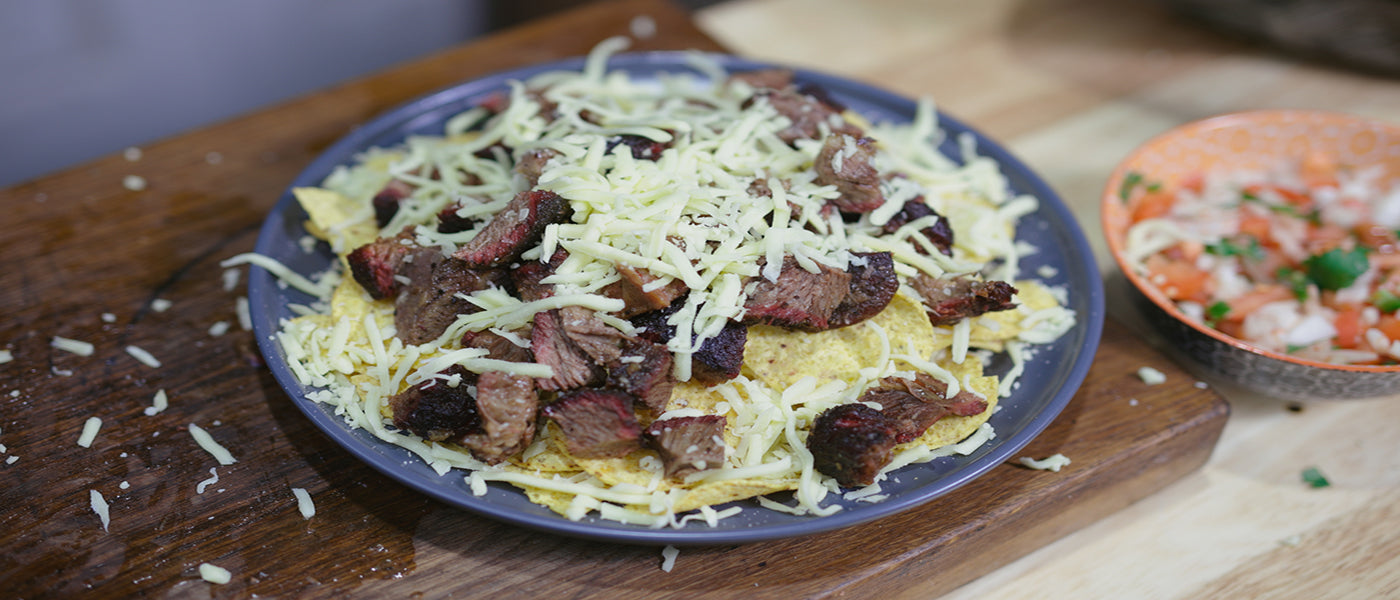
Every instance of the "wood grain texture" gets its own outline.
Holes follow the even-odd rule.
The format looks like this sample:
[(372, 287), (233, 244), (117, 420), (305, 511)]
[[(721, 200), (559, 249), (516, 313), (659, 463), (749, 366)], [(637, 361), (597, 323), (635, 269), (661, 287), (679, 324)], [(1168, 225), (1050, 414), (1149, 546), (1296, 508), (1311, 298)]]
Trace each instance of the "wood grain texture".
[[(489, 72), (585, 52), (603, 37), (625, 33), (634, 15), (653, 17), (658, 34), (634, 48), (719, 48), (674, 7), (652, 0), (599, 3), (255, 113), (149, 145), (137, 163), (115, 156), (0, 191), (0, 204), (17, 224), (0, 241), (9, 266), (0, 272), (0, 347), (13, 352), (14, 361), (0, 365), (0, 443), (16, 462), (0, 467), (0, 591), (18, 598), (94, 596), (342, 597), (416, 596), (731, 597), (927, 596), (947, 590), (1156, 491), (1204, 461), (1225, 419), (1225, 404), (1126, 331), (1111, 324), (1089, 380), (1064, 414), (1026, 452), (1033, 457), (1065, 452), (1075, 463), (1057, 475), (1006, 465), (934, 503), (874, 523), (818, 536), (750, 545), (685, 549), (672, 573), (661, 573), (659, 549), (585, 542), (522, 530), (446, 507), (379, 475), (327, 440), (294, 408), (261, 363), (250, 333), (238, 329), (234, 306), (243, 286), (225, 291), (219, 260), (252, 249), (258, 225), (286, 186), (317, 153), (354, 126), (409, 98)], [(187, 429), (191, 422), (207, 430), (239, 460), (223, 467), (195, 444)], [(53, 335), (92, 342), (96, 352), (86, 358), (50, 348)], [(198, 566), (207, 561), (233, 572), (230, 584), (214, 587), (199, 578)], [(1168, 371), (1168, 384), (1147, 387), (1132, 374), (1143, 363)], [(106, 532), (88, 504), (91, 489), (104, 495), (113, 516)], [(307, 521), (297, 511), (291, 487), (309, 490), (318, 513)], [(104, 422), (90, 449), (76, 445), (86, 419), (96, 416)], [(156, 415), (143, 414), (158, 389), (170, 395), (170, 408)], [(140, 346), (162, 361), (158, 369), (143, 365), (124, 350)], [(148, 187), (134, 192), (121, 185), (127, 175), (143, 176)], [(217, 322), (234, 323), (231, 332), (215, 338), (207, 330)], [(173, 303), (163, 313), (150, 307), (157, 297)]]

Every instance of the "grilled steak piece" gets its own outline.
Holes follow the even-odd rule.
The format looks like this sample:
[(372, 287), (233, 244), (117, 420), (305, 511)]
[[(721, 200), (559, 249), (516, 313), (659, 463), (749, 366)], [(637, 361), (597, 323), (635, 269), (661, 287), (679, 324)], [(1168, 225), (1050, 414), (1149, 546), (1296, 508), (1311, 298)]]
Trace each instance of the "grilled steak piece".
[(887, 306), (898, 289), (899, 282), (893, 267), (892, 255), (888, 252), (866, 252), (856, 253), (847, 270), (850, 275), (850, 284), (846, 294), (834, 310), (829, 320), (829, 327), (834, 328), (844, 327), (861, 322), (877, 314)]
[(909, 280), (909, 284), (922, 298), (931, 322), (936, 326), (953, 324), (964, 318), (978, 316), (985, 313), (1012, 309), (1016, 307), (1011, 297), (1018, 291), (1012, 285), (1001, 281), (986, 281), (967, 276), (934, 278), (922, 274)]
[(715, 415), (681, 417), (655, 421), (645, 430), (643, 439), (646, 445), (657, 451), (663, 463), (666, 476), (674, 478), (682, 478), (692, 473), (720, 467), (723, 463), (725, 455), (725, 445), (722, 438), (726, 420), (725, 416)]
[(624, 309), (617, 314), (621, 317), (628, 318), (647, 312), (665, 308), (688, 292), (688, 288), (682, 280), (676, 279), (659, 288), (649, 290), (645, 289), (659, 279), (646, 270), (620, 264), (615, 267), (622, 278), (600, 290), (602, 295), (622, 300), (626, 303)]
[[(423, 382), (393, 396), (389, 400), (395, 427), (409, 431), (427, 440), (437, 442), (456, 439), (479, 428), (481, 423), (475, 400), (470, 393), (468, 384), (463, 379), (470, 373), (460, 366), (454, 366)], [(441, 378), (457, 375), (459, 384), (453, 387)]]
[(892, 458), (892, 450), (896, 443), (896, 428), (886, 416), (864, 404), (851, 403), (837, 406), (824, 411), (814, 421), (806, 443), (813, 456), (815, 469), (834, 478), (843, 487), (865, 486), (871, 484), (880, 471)]
[(404, 231), (396, 236), (387, 238), (382, 237), (353, 250), (345, 256), (353, 277), (374, 299), (380, 300), (396, 296), (402, 285), (395, 277), (402, 265), (404, 258), (412, 252), (422, 248), (412, 243), (413, 235), (408, 231)]
[(477, 382), (476, 410), (479, 420), (479, 431), (469, 433), (460, 440), (461, 444), (469, 449), (474, 457), (489, 464), (495, 464), (519, 453), (533, 440), (536, 420), (539, 408), (539, 400), (532, 378), (495, 371), (488, 371), (480, 375)]
[(523, 176), (528, 183), (530, 189), (534, 189), (548, 161), (559, 154), (555, 150), (547, 148), (528, 150), (520, 157), (514, 168), (515, 172)]
[(549, 366), (553, 371), (552, 377), (539, 379), (536, 383), (542, 389), (556, 391), (582, 387), (601, 383), (605, 373), (600, 365), (594, 362), (588, 354), (574, 343), (566, 331), (558, 310), (551, 310), (535, 314), (531, 336), (532, 350), (536, 362)]
[(391, 179), (372, 199), (372, 205), (375, 213), (377, 225), (381, 228), (385, 227), (396, 214), (403, 199), (411, 195), (416, 188), (414, 185), (399, 179)]
[(844, 213), (865, 213), (884, 204), (885, 199), (880, 189), (880, 175), (871, 162), (875, 154), (874, 139), (835, 132), (826, 138), (813, 166), (817, 174), (816, 183), (835, 186), (840, 196), (830, 202)]
[(538, 261), (526, 261), (514, 267), (511, 272), (511, 277), (514, 283), (517, 297), (527, 302), (539, 300), (554, 295), (554, 285), (541, 283), (542, 279), (554, 273), (558, 267), (568, 256), (567, 251), (561, 249), (556, 251), (547, 263)]
[(446, 234), (457, 233), (469, 230), (481, 221), (476, 218), (459, 216), (458, 211), (464, 205), (460, 202), (455, 202), (442, 210), (437, 214), (438, 220), (437, 232)]
[(640, 447), (641, 429), (632, 411), (634, 399), (622, 391), (586, 388), (569, 391), (561, 395), (557, 401), (542, 408), (544, 415), (555, 422), (563, 432), (566, 448), (570, 454), (582, 458), (621, 457)]
[[(530, 348), (520, 346), (503, 336), (488, 330), (481, 331), (469, 331), (464, 334), (460, 345), (465, 348), (475, 348), (487, 350), (487, 358), (511, 362), (533, 362), (533, 355)], [(528, 328), (514, 333), (528, 342), (530, 335)]]
[(850, 288), (851, 274), (819, 263), (817, 272), (806, 271), (791, 255), (786, 255), (776, 282), (760, 277), (746, 301), (743, 322), (748, 325), (764, 324), (806, 331), (821, 331), (830, 328), (829, 319)]
[(962, 390), (952, 398), (946, 398), (947, 384), (925, 373), (920, 373), (913, 379), (887, 377), (876, 386), (869, 389), (860, 398), (861, 402), (872, 401), (881, 405), (880, 412), (888, 418), (896, 430), (896, 443), (904, 443), (922, 436), (931, 425), (948, 415), (967, 416), (980, 414), (987, 409), (987, 402), (968, 390)]
[(605, 153), (611, 153), (618, 145), (623, 145), (629, 148), (632, 158), (640, 160), (658, 160), (665, 149), (669, 147), (669, 143), (658, 142), (644, 136), (624, 134), (609, 139), (605, 148)]
[(566, 221), (572, 212), (568, 202), (553, 192), (545, 191), (526, 191), (519, 194), (488, 222), (476, 236), (460, 248), (453, 256), (473, 267), (493, 267), (503, 265), (518, 258), (520, 253), (537, 243), (547, 224)]
[(596, 363), (600, 365), (610, 364), (620, 358), (623, 345), (631, 338), (617, 329), (607, 324), (592, 310), (578, 306), (564, 306), (556, 311), (559, 317), (565, 333), (573, 344), (582, 350)]
[(715, 385), (737, 377), (742, 365), (747, 337), (747, 326), (730, 320), (716, 336), (705, 340), (691, 357), (692, 379), (705, 385)]
[[(919, 230), (943, 255), (951, 256), (954, 237), (949, 221), (926, 204), (921, 196), (905, 203), (902, 209), (891, 218), (883, 227), (883, 231), (887, 234), (892, 234), (908, 223), (929, 216), (938, 217), (932, 225)], [(922, 245), (916, 244), (916, 248), (921, 254), (926, 252)]]
[(664, 345), (637, 339), (629, 342), (623, 346), (621, 356), (608, 367), (607, 386), (626, 392), (632, 396), (653, 415), (659, 415), (664, 412), (674, 387), (675, 382), (671, 374), (673, 361), (672, 352)]
[(459, 314), (469, 314), (480, 309), (459, 296), (505, 284), (506, 273), (499, 269), (472, 269), (460, 260), (444, 256), (438, 248), (426, 248), (415, 251), (403, 261), (400, 271), (409, 281), (402, 289), (396, 302), (395, 319), (397, 337), (410, 344), (420, 344), (434, 340), (453, 323)]

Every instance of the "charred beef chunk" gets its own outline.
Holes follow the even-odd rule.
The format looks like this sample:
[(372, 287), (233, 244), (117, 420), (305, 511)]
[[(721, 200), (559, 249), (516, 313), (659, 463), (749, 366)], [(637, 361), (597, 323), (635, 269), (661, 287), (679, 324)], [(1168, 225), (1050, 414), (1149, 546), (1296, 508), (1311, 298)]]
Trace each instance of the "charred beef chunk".
[(831, 328), (844, 327), (858, 323), (876, 315), (887, 306), (898, 289), (899, 283), (893, 267), (892, 255), (888, 252), (855, 253), (847, 271), (851, 276), (849, 289), (833, 312), (829, 322)]
[(662, 415), (671, 395), (675, 382), (672, 376), (673, 355), (665, 345), (641, 340), (632, 340), (623, 346), (620, 358), (607, 367), (607, 386), (627, 393), (635, 398), (653, 415)]
[(630, 339), (627, 335), (607, 324), (592, 310), (578, 306), (566, 306), (557, 310), (564, 330), (569, 339), (597, 363), (601, 365), (612, 363), (620, 358), (623, 345)]
[(527, 302), (539, 300), (552, 296), (554, 292), (554, 285), (541, 283), (542, 279), (554, 273), (568, 256), (567, 251), (560, 249), (553, 254), (548, 262), (528, 261), (519, 264), (511, 270), (511, 276), (518, 297)]
[(559, 154), (553, 149), (543, 148), (527, 151), (521, 156), (514, 168), (515, 172), (523, 176), (528, 183), (530, 190), (535, 187), (548, 161)]
[(705, 385), (715, 385), (737, 377), (742, 365), (747, 337), (747, 326), (730, 320), (716, 336), (705, 340), (691, 357), (692, 379)]
[(397, 213), (401, 201), (411, 195), (415, 188), (412, 184), (399, 179), (391, 179), (372, 199), (372, 204), (375, 214), (378, 227), (384, 228)]
[(894, 377), (885, 378), (880, 384), (867, 390), (860, 398), (861, 402), (875, 402), (881, 405), (880, 412), (888, 418), (896, 429), (896, 443), (904, 443), (922, 436), (931, 425), (948, 415), (965, 416), (980, 414), (986, 410), (988, 405), (985, 400), (966, 390), (962, 390), (952, 398), (946, 398), (947, 387), (945, 383), (925, 373), (920, 373), (913, 379)]
[(346, 257), (353, 277), (373, 298), (378, 300), (395, 297), (402, 286), (395, 276), (402, 266), (406, 256), (422, 248), (412, 243), (413, 237), (410, 232), (406, 231), (394, 237), (380, 238), (348, 253)]
[(688, 287), (679, 279), (675, 279), (660, 288), (647, 289), (659, 279), (646, 270), (620, 264), (615, 266), (622, 279), (608, 285), (599, 292), (603, 295), (624, 301), (624, 309), (616, 314), (623, 318), (629, 318), (647, 312), (665, 308), (688, 292)]
[(460, 296), (504, 284), (506, 275), (502, 269), (470, 269), (462, 260), (443, 256), (438, 248), (426, 248), (414, 252), (403, 261), (400, 273), (410, 281), (403, 287), (396, 302), (395, 321), (398, 337), (407, 343), (420, 344), (436, 339), (461, 314), (469, 314), (480, 309)]
[(843, 487), (865, 486), (871, 484), (880, 471), (892, 458), (892, 450), (896, 443), (896, 429), (889, 419), (874, 409), (858, 402), (836, 406), (825, 411), (814, 420), (807, 441), (807, 447), (812, 453), (816, 470), (834, 478)]
[(566, 331), (558, 310), (552, 310), (537, 313), (534, 318), (531, 341), (535, 362), (552, 367), (552, 377), (539, 379), (536, 384), (542, 389), (556, 391), (583, 387), (601, 382), (604, 375), (602, 368), (571, 340)]
[(458, 212), (463, 206), (461, 202), (457, 202), (445, 208), (438, 213), (438, 221), (437, 232), (446, 234), (457, 233), (469, 230), (474, 227), (479, 223), (479, 219), (459, 215)]
[[(464, 334), (460, 344), (464, 348), (476, 348), (488, 351), (487, 358), (509, 362), (533, 362), (533, 355), (530, 348), (520, 346), (503, 336), (488, 330), (482, 331), (470, 331)], [(529, 340), (530, 336), (528, 329), (515, 333), (525, 340)]]
[(658, 160), (665, 149), (669, 147), (668, 143), (659, 142), (643, 136), (623, 134), (609, 139), (605, 148), (605, 153), (611, 153), (618, 145), (623, 145), (629, 148), (632, 158), (640, 160)]
[(493, 267), (503, 265), (516, 259), (520, 254), (538, 241), (548, 224), (566, 221), (572, 212), (568, 202), (553, 192), (545, 191), (527, 191), (519, 194), (490, 221), (475, 237), (460, 248), (453, 256), (473, 267)]
[[(461, 366), (454, 366), (423, 382), (391, 397), (389, 403), (395, 426), (430, 441), (444, 441), (458, 438), (479, 428), (481, 423), (475, 400), (470, 393), (468, 384), (463, 380), (469, 373)], [(448, 385), (447, 379), (454, 379), (459, 383), (455, 387)]]
[(1018, 291), (1010, 284), (1000, 281), (986, 281), (967, 276), (933, 278), (922, 274), (909, 280), (909, 284), (922, 298), (931, 322), (936, 326), (953, 324), (964, 318), (978, 316), (985, 313), (1013, 309), (1016, 305), (1011, 298)]
[[(921, 196), (905, 203), (901, 210), (892, 217), (883, 227), (883, 231), (887, 234), (892, 234), (908, 223), (929, 216), (938, 217), (932, 225), (919, 230), (943, 255), (951, 256), (954, 241), (953, 232), (947, 218), (942, 216), (927, 205)], [(920, 245), (916, 244), (916, 248), (921, 254), (926, 250)]]
[(469, 449), (475, 458), (489, 464), (495, 464), (519, 453), (533, 440), (536, 420), (539, 408), (539, 400), (532, 378), (495, 371), (488, 371), (480, 375), (477, 383), (476, 410), (479, 420), (479, 431), (467, 434), (460, 440), (461, 444)]
[(657, 451), (663, 463), (666, 475), (673, 478), (682, 478), (692, 473), (720, 467), (724, 462), (725, 448), (722, 437), (727, 418), (719, 415), (703, 415), (654, 421), (644, 432), (644, 443)]
[(637, 330), (636, 334), (638, 338), (655, 343), (666, 344), (675, 334), (675, 328), (667, 322), (671, 317), (683, 307), (684, 299), (677, 299), (670, 306), (631, 317), (629, 320)]
[(784, 259), (780, 273), (775, 282), (759, 276), (755, 287), (746, 300), (744, 324), (764, 324), (807, 331), (822, 331), (830, 328), (829, 319), (850, 288), (851, 275), (844, 271), (817, 263), (818, 271), (814, 273), (806, 270), (789, 254)]
[(777, 133), (778, 138), (791, 145), (798, 139), (818, 139), (822, 132), (822, 124), (831, 127), (834, 116), (839, 125), (832, 128), (833, 134), (837, 132), (858, 136), (862, 133), (858, 128), (845, 122), (840, 116), (840, 111), (811, 96), (793, 89), (761, 90), (753, 98), (765, 97), (771, 106), (781, 115), (789, 118), (789, 125)]
[(826, 138), (813, 166), (817, 175), (816, 180), (818, 184), (835, 186), (840, 196), (830, 202), (841, 211), (847, 213), (865, 213), (884, 204), (885, 199), (880, 189), (880, 175), (871, 162), (875, 154), (874, 139), (842, 133), (833, 133)]
[(543, 414), (555, 422), (563, 432), (566, 448), (570, 454), (582, 458), (621, 457), (640, 447), (641, 429), (632, 410), (634, 399), (622, 391), (586, 388), (574, 390), (561, 394), (558, 400), (544, 407)]

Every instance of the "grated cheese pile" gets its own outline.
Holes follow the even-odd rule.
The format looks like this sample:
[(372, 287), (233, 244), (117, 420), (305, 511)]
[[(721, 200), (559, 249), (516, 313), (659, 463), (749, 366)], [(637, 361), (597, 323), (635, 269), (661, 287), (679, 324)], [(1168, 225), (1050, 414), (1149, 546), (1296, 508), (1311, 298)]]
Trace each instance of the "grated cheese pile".
[[(263, 256), (241, 255), (222, 265), (257, 264), (317, 300), (290, 308), (299, 317), (282, 321), (277, 337), (298, 380), (316, 389), (307, 397), (333, 406), (348, 424), (415, 452), (440, 474), (464, 468), (473, 493), (485, 494), (490, 481), (508, 482), (572, 520), (596, 513), (600, 518), (655, 527), (716, 522), (741, 510), (711, 506), (756, 495), (762, 507), (796, 514), (827, 515), (842, 508), (825, 500), (840, 491), (834, 480), (816, 472), (804, 441), (811, 421), (825, 409), (855, 400), (880, 378), (928, 373), (947, 384), (949, 396), (967, 388), (990, 402), (1009, 393), (1033, 346), (1053, 341), (1075, 324), (1075, 314), (1062, 306), (1064, 293), (1018, 280), (1020, 256), (1035, 251), (1014, 239), (1015, 220), (1037, 209), (1035, 198), (1011, 195), (994, 161), (976, 154), (971, 136), (957, 140), (963, 155), (956, 160), (937, 151), (942, 136), (932, 104), (922, 101), (912, 124), (868, 123), (849, 111), (842, 116), (879, 142), (875, 168), (904, 175), (881, 183), (886, 203), (852, 223), (821, 207), (839, 195), (833, 186), (818, 184), (812, 167), (823, 141), (798, 139), (791, 147), (776, 136), (789, 122), (742, 81), (726, 85), (726, 73), (706, 57), (694, 54), (693, 66), (702, 76), (669, 73), (639, 81), (607, 68), (608, 57), (626, 44), (617, 38), (599, 44), (580, 72), (549, 72), (510, 86), (510, 103), (500, 115), (475, 107), (447, 121), (443, 136), (413, 136), (396, 148), (369, 148), (353, 166), (338, 167), (319, 187), (295, 190), (311, 216), (306, 227), (340, 256), (379, 237), (411, 230), (417, 244), (450, 254), (480, 232), (439, 233), (434, 224), (439, 211), (458, 204), (458, 216), (489, 219), (529, 184), (513, 172), (502, 143), (516, 155), (544, 148), (556, 154), (544, 167), (536, 186), (568, 200), (573, 220), (548, 226), (539, 245), (525, 252), (521, 261), (546, 259), (562, 248), (569, 257), (545, 282), (556, 285), (553, 297), (526, 303), (494, 287), (466, 297), (482, 310), (461, 316), (435, 341), (412, 346), (395, 337), (392, 302), (374, 302), (342, 272), (342, 262), (308, 279)], [(552, 440), (548, 427), (518, 459), (490, 467), (453, 444), (431, 443), (392, 428), (386, 407), (389, 397), (454, 365), (539, 377), (552, 375), (547, 365), (489, 360), (483, 351), (458, 346), (464, 332), (488, 330), (507, 336), (540, 312), (569, 305), (586, 306), (626, 333), (633, 325), (610, 314), (623, 306), (598, 291), (619, 279), (617, 264), (648, 270), (659, 287), (680, 279), (691, 291), (671, 322), (677, 389), (663, 418), (707, 414), (727, 415), (725, 466), (668, 482), (655, 455), (567, 471), (547, 464)], [(690, 354), (732, 320), (740, 320), (754, 277), (776, 278), (785, 255), (812, 271), (818, 264), (845, 270), (859, 252), (891, 252), (898, 276), (974, 274), (1017, 283), (1022, 307), (938, 328), (930, 326), (914, 291), (904, 284), (886, 313), (848, 328), (872, 342), (853, 356), (847, 375), (822, 377), (823, 366), (808, 356), (810, 375), (783, 382), (747, 367), (737, 379), (709, 388), (690, 383)], [(958, 237), (953, 256), (917, 250), (934, 246), (920, 231), (932, 224), (926, 216), (884, 236), (882, 228), (906, 201), (918, 197), (949, 220)], [(990, 425), (976, 420), (955, 438), (936, 444), (903, 444), (886, 472), (942, 456), (969, 453), (996, 435)], [(416, 186), (384, 228), (377, 227), (370, 199), (393, 178)], [(656, 161), (634, 159), (625, 144), (609, 152), (607, 141), (623, 134), (669, 144)], [(1002, 381), (981, 374), (984, 353), (1007, 351), (1015, 366)], [(540, 117), (536, 91), (557, 106), (552, 122)], [(761, 494), (792, 489), (791, 504), (763, 498)], [(475, 173), (480, 182), (453, 176), (427, 177), (431, 173)], [(898, 318), (910, 309), (918, 328), (904, 328)], [(755, 182), (767, 184), (771, 198), (750, 193)], [(877, 488), (856, 496), (871, 502), (884, 498)]]

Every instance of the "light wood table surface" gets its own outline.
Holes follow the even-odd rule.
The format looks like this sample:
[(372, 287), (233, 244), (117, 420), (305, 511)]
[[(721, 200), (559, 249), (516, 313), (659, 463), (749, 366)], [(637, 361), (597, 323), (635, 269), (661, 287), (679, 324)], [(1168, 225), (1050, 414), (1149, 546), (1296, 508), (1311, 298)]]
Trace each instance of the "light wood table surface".
[[(1095, 0), (876, 1), (740, 0), (707, 8), (696, 17), (704, 30), (726, 46), (748, 57), (818, 69), (884, 86), (912, 96), (931, 96), (941, 109), (1001, 141), (1050, 182), (1072, 208), (1088, 232), (1108, 282), (1110, 314), (1137, 325), (1098, 229), (1097, 198), (1114, 164), (1137, 145), (1175, 125), (1219, 113), (1257, 108), (1316, 108), (1400, 121), (1400, 81), (1307, 61), (1220, 36), (1145, 1)], [(1400, 597), (1400, 397), (1340, 403), (1311, 403), (1295, 413), (1284, 402), (1226, 388), (1233, 413), (1211, 459), (1203, 469), (1147, 499), (947, 594), (946, 598), (1351, 598)], [(1307, 466), (1318, 466), (1332, 486), (1312, 490), (1299, 475)]]

